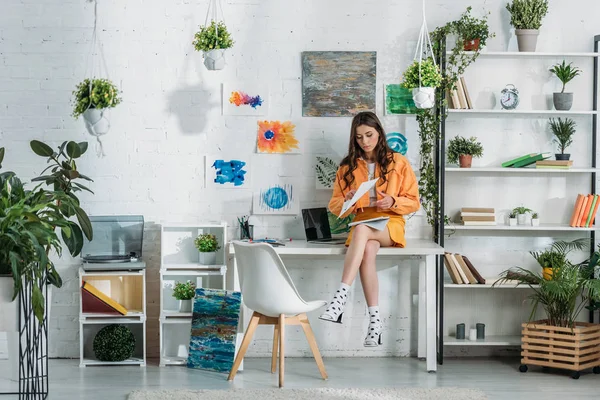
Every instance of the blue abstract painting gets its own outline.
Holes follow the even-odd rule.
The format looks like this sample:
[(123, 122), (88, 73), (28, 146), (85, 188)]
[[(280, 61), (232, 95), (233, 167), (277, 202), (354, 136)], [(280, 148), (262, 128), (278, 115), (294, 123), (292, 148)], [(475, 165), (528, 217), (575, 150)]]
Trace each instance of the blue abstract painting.
[(294, 185), (290, 183), (281, 183), (265, 187), (255, 194), (253, 201), (253, 214), (298, 214), (298, 202), (296, 198), (297, 196), (294, 190)]
[(197, 288), (194, 300), (190, 343), (187, 364), (188, 368), (202, 369), (220, 372), (229, 372), (233, 366), (238, 324), (240, 315), (241, 299), (241, 292), (229, 291), (219, 289)]
[(386, 134), (386, 138), (388, 145), (394, 152), (400, 153), (405, 156), (408, 148), (407, 138), (402, 134), (397, 132), (391, 132)]
[(232, 184), (235, 186), (240, 186), (244, 184), (244, 175), (248, 172), (242, 169), (246, 164), (245, 162), (237, 160), (232, 160), (228, 161), (222, 160), (215, 160), (212, 166), (216, 171), (215, 174), (214, 182), (220, 184)]

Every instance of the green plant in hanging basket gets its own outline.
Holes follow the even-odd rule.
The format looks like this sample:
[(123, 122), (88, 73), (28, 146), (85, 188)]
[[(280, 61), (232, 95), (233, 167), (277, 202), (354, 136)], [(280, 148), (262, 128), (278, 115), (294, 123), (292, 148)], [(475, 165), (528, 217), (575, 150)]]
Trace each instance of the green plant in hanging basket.
[(481, 157), (483, 154), (483, 146), (477, 141), (476, 137), (471, 137), (468, 139), (460, 136), (456, 136), (456, 137), (450, 140), (448, 145), (447, 154), (448, 162), (456, 165), (459, 161), (459, 155), (470, 155), (474, 157)]
[(133, 355), (136, 341), (133, 333), (127, 326), (123, 325), (112, 324), (101, 329), (94, 338), (93, 343), (93, 350), (98, 360), (106, 362), (118, 362), (125, 361)]
[(119, 89), (110, 80), (102, 78), (98, 79), (85, 79), (76, 86), (76, 89), (72, 92), (75, 97), (73, 101), (74, 107), (72, 117), (77, 118), (88, 109), (97, 109), (112, 108), (118, 105), (122, 100), (119, 96)]
[(416, 60), (406, 69), (402, 77), (402, 81), (401, 86), (409, 90), (420, 87), (430, 87), (437, 88), (442, 83), (442, 76), (438, 66), (434, 63), (433, 59), (430, 57), (421, 61)]
[(213, 20), (210, 25), (204, 26), (200, 26), (200, 30), (195, 33), (195, 39), (193, 43), (196, 51), (205, 51), (205, 52), (218, 49), (227, 49), (233, 47), (234, 42), (224, 22), (220, 21), (218, 23)]

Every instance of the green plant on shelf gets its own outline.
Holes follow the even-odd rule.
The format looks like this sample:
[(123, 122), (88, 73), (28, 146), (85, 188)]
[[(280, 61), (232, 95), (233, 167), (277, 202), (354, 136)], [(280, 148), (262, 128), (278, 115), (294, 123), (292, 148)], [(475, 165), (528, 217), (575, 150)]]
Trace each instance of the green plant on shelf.
[(521, 206), (519, 207), (515, 207), (512, 211), (514, 214), (521, 215), (534, 211), (526, 207)]
[(197, 249), (201, 252), (215, 252), (221, 248), (215, 235), (213, 234), (202, 234), (195, 238), (194, 243)]
[(515, 211), (511, 211), (509, 214), (509, 218), (512, 219), (516, 219), (517, 217), (517, 213)]
[(582, 72), (578, 67), (571, 67), (572, 63), (566, 64), (564, 59), (561, 64), (557, 64), (552, 67), (549, 71), (556, 75), (558, 79), (562, 82), (562, 88), (560, 93), (564, 93), (565, 88), (566, 84), (572, 80)]
[(483, 147), (479, 141), (478, 143), (476, 137), (465, 138), (460, 136), (456, 136), (456, 137), (450, 140), (448, 146), (447, 152), (448, 162), (456, 165), (459, 161), (459, 156), (464, 155), (470, 155), (474, 157), (481, 157), (483, 154)]
[(560, 154), (564, 154), (565, 150), (569, 146), (574, 142), (572, 138), (576, 130), (576, 124), (574, 120), (570, 118), (565, 118), (563, 121), (560, 117), (556, 119), (551, 118), (549, 122), (551, 130), (555, 137), (553, 142), (557, 144)]
[(539, 217), (538, 213), (537, 212), (533, 212), (532, 215), (532, 219), (538, 219)]
[(510, 24), (516, 29), (532, 29), (536, 30), (540, 28), (542, 20), (548, 12), (548, 0), (513, 0), (512, 3), (506, 5), (506, 8), (511, 15)]
[(185, 282), (176, 282), (173, 289), (173, 297), (178, 300), (189, 300), (194, 298), (195, 294), (196, 284), (189, 280)]
[(480, 48), (486, 45), (488, 38), (492, 38), (495, 37), (495, 33), (490, 33), (487, 21), (487, 14), (481, 19), (475, 17), (470, 14), (473, 7), (469, 6), (459, 19), (451, 23), (455, 31), (458, 35), (459, 41), (463, 43), (474, 40), (479, 39), (479, 46)]

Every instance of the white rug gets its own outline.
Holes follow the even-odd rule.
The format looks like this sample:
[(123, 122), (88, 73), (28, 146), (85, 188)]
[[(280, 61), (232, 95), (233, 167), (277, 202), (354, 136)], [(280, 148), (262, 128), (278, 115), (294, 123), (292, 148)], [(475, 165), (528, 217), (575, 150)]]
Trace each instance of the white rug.
[(418, 388), (359, 389), (333, 389), (327, 388), (305, 389), (280, 389), (246, 389), (224, 390), (173, 390), (151, 391), (135, 391), (129, 394), (128, 400), (193, 400), (200, 399), (223, 400), (275, 400), (284, 399), (337, 400), (359, 400), (368, 399), (391, 400), (483, 400), (488, 399), (483, 392), (473, 389), (447, 388), (424, 389)]

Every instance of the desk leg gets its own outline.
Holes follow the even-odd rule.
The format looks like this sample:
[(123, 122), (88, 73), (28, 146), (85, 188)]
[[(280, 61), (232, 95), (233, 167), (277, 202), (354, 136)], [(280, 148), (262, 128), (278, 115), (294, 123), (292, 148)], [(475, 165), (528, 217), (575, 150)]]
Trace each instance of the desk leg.
[(436, 350), (436, 336), (437, 332), (436, 325), (437, 321), (436, 308), (437, 301), (436, 300), (436, 262), (435, 255), (428, 255), (425, 262), (426, 278), (426, 319), (427, 323), (426, 332), (427, 351), (426, 364), (428, 372), (435, 372), (437, 369)]
[(426, 358), (427, 352), (426, 354), (427, 343), (426, 339), (427, 325), (426, 314), (427, 316), (426, 304), (427, 306), (426, 297), (426, 265), (424, 257), (421, 257), (421, 260), (419, 264), (418, 295), (418, 318), (417, 347), (418, 349), (417, 356), (420, 360)]

